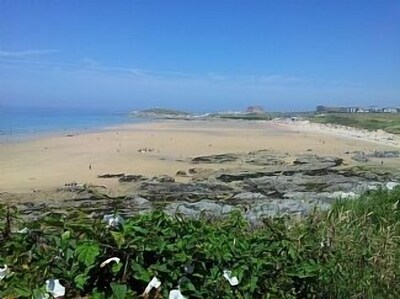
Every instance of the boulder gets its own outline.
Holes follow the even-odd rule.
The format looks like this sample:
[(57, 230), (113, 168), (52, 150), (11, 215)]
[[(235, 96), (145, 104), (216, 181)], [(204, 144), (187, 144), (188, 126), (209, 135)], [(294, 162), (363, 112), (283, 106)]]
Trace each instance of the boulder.
[(197, 163), (217, 164), (229, 162), (233, 162), (237, 160), (238, 160), (238, 155), (234, 154), (217, 154), (215, 155), (199, 156), (192, 159), (192, 163), (199, 164)]
[(350, 158), (353, 160), (359, 162), (367, 162), (369, 161), (368, 157), (364, 154), (356, 154)]
[(116, 174), (105, 174), (99, 175), (96, 177), (101, 178), (119, 178), (124, 176), (124, 173), (120, 173)]
[(119, 178), (119, 182), (136, 182), (146, 180), (146, 178), (144, 176), (140, 175), (124, 175)]
[(186, 177), (187, 175), (186, 171), (182, 170), (180, 170), (176, 172), (176, 176)]
[(212, 201), (208, 200), (204, 200), (195, 203), (181, 202), (181, 201), (168, 204), (163, 210), (168, 214), (173, 215), (180, 214), (186, 217), (193, 218), (197, 219), (203, 216), (207, 218), (222, 217), (225, 215), (227, 215), (234, 210), (234, 207), (230, 205), (222, 205)]
[(153, 181), (156, 181), (162, 183), (171, 183), (175, 182), (175, 179), (173, 177), (166, 175), (163, 175), (159, 176), (153, 177)]
[(209, 182), (184, 183), (172, 182), (164, 182), (153, 181), (141, 183), (137, 190), (139, 195), (152, 201), (179, 201), (196, 202), (205, 199), (210, 199), (219, 200), (232, 197), (234, 190), (233, 188), (226, 185), (209, 183)]
[(379, 158), (395, 158), (400, 157), (400, 151), (375, 151), (371, 156)]

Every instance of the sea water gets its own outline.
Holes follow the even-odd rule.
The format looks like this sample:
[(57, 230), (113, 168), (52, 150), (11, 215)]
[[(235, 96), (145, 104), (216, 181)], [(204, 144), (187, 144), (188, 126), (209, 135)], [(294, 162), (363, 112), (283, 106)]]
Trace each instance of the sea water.
[(48, 133), (57, 133), (72, 134), (78, 132), (89, 131), (93, 131), (117, 125), (140, 122), (141, 121), (125, 112), (115, 112), (84, 109), (36, 108), (8, 108), (0, 107), (0, 138), (3, 139), (23, 138)]

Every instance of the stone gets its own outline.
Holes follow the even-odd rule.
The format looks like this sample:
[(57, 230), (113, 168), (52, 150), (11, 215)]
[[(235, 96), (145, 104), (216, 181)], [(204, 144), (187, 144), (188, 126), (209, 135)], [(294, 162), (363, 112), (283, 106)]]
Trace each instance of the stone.
[(164, 209), (165, 213), (172, 215), (181, 214), (186, 217), (198, 219), (202, 216), (209, 218), (212, 217), (220, 217), (228, 214), (234, 210), (233, 206), (227, 205), (222, 205), (206, 199), (195, 203), (181, 202), (181, 201), (168, 204)]
[(182, 170), (180, 170), (176, 172), (176, 176), (186, 177), (187, 175), (186, 171)]
[(108, 173), (106, 174), (99, 175), (96, 177), (101, 178), (119, 178), (124, 176), (124, 173), (112, 174), (108, 174)]
[(175, 182), (175, 179), (173, 177), (166, 175), (163, 175), (159, 176), (153, 177), (153, 180), (162, 183), (173, 182), (171, 183)]
[(400, 151), (375, 151), (371, 156), (379, 158), (395, 158), (400, 157)]
[(144, 176), (140, 175), (124, 175), (119, 178), (119, 182), (136, 182), (146, 180), (146, 178)]
[(357, 154), (353, 156), (352, 155), (351, 159), (358, 162), (367, 162), (369, 161), (368, 157), (364, 154)]
[(238, 160), (238, 156), (234, 154), (216, 154), (218, 155), (199, 156), (192, 159), (192, 163), (199, 164), (197, 163), (217, 164), (229, 162), (233, 162), (237, 160)]

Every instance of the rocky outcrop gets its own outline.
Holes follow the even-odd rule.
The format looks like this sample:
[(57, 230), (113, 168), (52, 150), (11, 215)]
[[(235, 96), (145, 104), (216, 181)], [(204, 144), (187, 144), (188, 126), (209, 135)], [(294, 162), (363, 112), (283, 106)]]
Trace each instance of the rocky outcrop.
[(229, 162), (233, 162), (237, 160), (238, 160), (238, 155), (232, 154), (216, 154), (218, 155), (214, 155), (202, 156), (196, 157), (192, 159), (192, 163), (197, 164), (201, 163), (214, 164), (219, 164)]
[(400, 151), (375, 151), (371, 156), (379, 158), (393, 158), (400, 157)]
[(389, 172), (366, 170), (361, 167), (341, 168), (343, 160), (335, 157), (321, 157), (314, 155), (305, 155), (294, 157), (287, 155), (275, 155), (267, 150), (253, 152), (205, 156), (194, 158), (195, 163), (230, 163), (241, 160), (242, 165), (234, 169), (224, 169), (214, 170), (194, 166), (187, 171), (177, 171), (176, 176), (186, 176), (185, 182), (176, 182), (174, 177), (163, 175), (150, 178), (140, 175), (118, 173), (114, 174), (103, 174), (98, 176), (105, 179), (118, 179), (122, 191), (118, 193), (112, 192), (104, 187), (73, 183), (62, 187), (52, 194), (37, 192), (13, 202), (8, 196), (1, 194), (3, 200), (18, 205), (27, 217), (40, 217), (45, 210), (61, 210), (65, 212), (78, 207), (90, 215), (94, 216), (117, 209), (123, 216), (158, 209), (163, 209), (170, 214), (178, 213), (187, 217), (219, 217), (235, 210), (240, 212), (250, 221), (256, 224), (261, 222), (263, 218), (285, 213), (299, 215), (307, 214), (315, 208), (325, 209), (337, 198), (349, 199), (355, 198), (364, 192), (381, 188), (393, 189), (399, 188), (400, 174), (393, 175)]

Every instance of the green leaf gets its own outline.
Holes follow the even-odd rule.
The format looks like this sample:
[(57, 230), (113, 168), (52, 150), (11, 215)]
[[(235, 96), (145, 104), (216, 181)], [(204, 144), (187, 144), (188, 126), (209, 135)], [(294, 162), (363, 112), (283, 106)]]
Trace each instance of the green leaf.
[(31, 290), (28, 287), (24, 286), (17, 286), (19, 287), (15, 287), (15, 290), (19, 297), (30, 297), (32, 294)]
[(147, 270), (138, 263), (136, 261), (132, 261), (131, 266), (131, 267), (133, 271), (133, 275), (135, 279), (148, 283), (151, 279), (151, 277)]
[(62, 234), (61, 239), (64, 240), (68, 240), (70, 238), (71, 232), (70, 231), (66, 231)]
[(149, 230), (143, 228), (139, 226), (132, 226), (132, 229), (135, 231), (143, 234), (146, 235), (149, 233)]
[(95, 288), (91, 296), (89, 297), (92, 299), (104, 299), (106, 298), (104, 294), (105, 293), (100, 292), (96, 289)]
[(119, 262), (121, 263), (113, 263), (112, 268), (112, 272), (114, 273), (118, 273), (121, 269), (123, 267), (123, 263)]
[(125, 243), (125, 239), (123, 234), (119, 232), (112, 231), (111, 234), (112, 235), (114, 240), (117, 245), (118, 248), (121, 248)]
[(111, 286), (113, 294), (112, 298), (115, 299), (125, 299), (127, 294), (127, 290), (128, 290), (126, 285), (119, 284), (115, 283), (111, 283)]
[(89, 277), (85, 274), (81, 274), (77, 275), (74, 279), (74, 280), (76, 287), (82, 290), (84, 289), (84, 286), (86, 282)]
[(34, 289), (32, 292), (32, 298), (35, 299), (40, 299), (44, 298), (44, 294), (46, 294), (46, 292), (42, 289)]
[(87, 266), (88, 266), (92, 265), (95, 261), (96, 257), (100, 254), (100, 249), (98, 245), (93, 243), (87, 243), (79, 245), (78, 245), (75, 251), (76, 256), (77, 254), (78, 261), (82, 262)]

